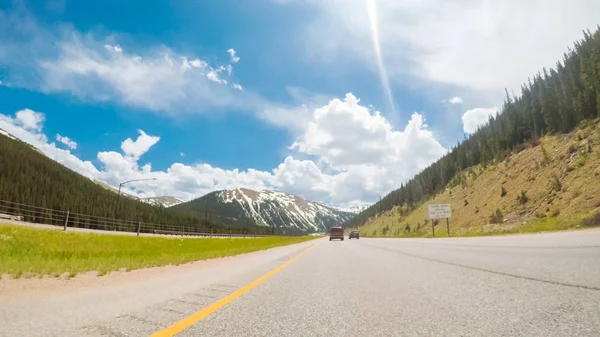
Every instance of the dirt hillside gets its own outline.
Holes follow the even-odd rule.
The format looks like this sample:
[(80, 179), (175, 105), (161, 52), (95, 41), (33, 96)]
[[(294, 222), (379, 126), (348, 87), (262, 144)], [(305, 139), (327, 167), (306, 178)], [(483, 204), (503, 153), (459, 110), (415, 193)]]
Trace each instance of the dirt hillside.
[[(583, 122), (578, 129), (572, 133), (546, 137), (522, 147), (502, 162), (495, 162), (486, 167), (479, 165), (466, 170), (457, 176), (444, 191), (410, 212), (406, 206), (398, 206), (371, 219), (359, 229), (362, 236), (407, 236), (426, 237), (432, 235), (432, 227), (427, 215), (427, 204), (450, 203), (452, 208), (450, 227), (451, 235), (462, 236), (542, 231), (594, 226), (600, 225), (600, 120)], [(445, 219), (435, 226), (436, 236), (447, 236)]]

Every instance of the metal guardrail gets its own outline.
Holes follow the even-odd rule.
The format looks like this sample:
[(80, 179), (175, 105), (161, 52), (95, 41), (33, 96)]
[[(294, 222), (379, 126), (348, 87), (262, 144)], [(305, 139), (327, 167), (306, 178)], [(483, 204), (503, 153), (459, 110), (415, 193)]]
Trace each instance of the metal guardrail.
[(148, 223), (123, 219), (117, 219), (78, 213), (67, 211), (34, 206), (4, 200), (0, 200), (0, 219), (5, 219), (15, 221), (61, 226), (65, 231), (69, 228), (80, 228), (104, 231), (137, 233), (137, 235), (146, 234), (188, 236), (207, 237), (261, 237), (272, 236), (270, 227), (253, 227), (252, 230), (245, 228), (211, 228), (189, 225), (177, 225)]
[(266, 237), (271, 235), (251, 234), (252, 233), (246, 234), (222, 233), (198, 232), (179, 232), (173, 231), (157, 230), (152, 231), (154, 234), (171, 235), (195, 236), (208, 237)]

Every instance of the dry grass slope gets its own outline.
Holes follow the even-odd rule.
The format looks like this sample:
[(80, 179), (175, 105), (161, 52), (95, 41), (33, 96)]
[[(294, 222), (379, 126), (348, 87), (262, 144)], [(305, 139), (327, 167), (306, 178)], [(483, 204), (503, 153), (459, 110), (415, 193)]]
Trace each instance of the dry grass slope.
[[(427, 219), (427, 205), (431, 203), (451, 203), (453, 213), (450, 222), (450, 231), (453, 236), (487, 235), (558, 230), (590, 226), (600, 226), (600, 120), (583, 122), (577, 131), (567, 134), (543, 137), (538, 144), (528, 144), (505, 160), (485, 167), (481, 165), (465, 170), (446, 189), (411, 212), (407, 212), (406, 207), (397, 207), (375, 217), (359, 228), (362, 236), (419, 237), (431, 237), (431, 223)], [(444, 219), (435, 227), (437, 236), (447, 236), (446, 223)]]

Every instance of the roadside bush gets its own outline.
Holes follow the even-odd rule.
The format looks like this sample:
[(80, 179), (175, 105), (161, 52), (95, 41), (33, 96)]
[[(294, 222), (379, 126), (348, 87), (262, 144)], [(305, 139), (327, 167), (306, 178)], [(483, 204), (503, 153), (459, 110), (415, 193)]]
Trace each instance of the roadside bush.
[(385, 235), (383, 236), (387, 235), (388, 231), (389, 233), (389, 225), (385, 225), (387, 226), (383, 227), (382, 231), (382, 235)]
[(521, 193), (517, 198), (520, 204), (524, 204), (528, 202), (528, 197), (527, 197), (525, 192), (523, 191), (521, 191)]
[(560, 181), (560, 177), (559, 179), (558, 175), (554, 174), (551, 181), (551, 190), (556, 191), (560, 191), (562, 188), (562, 184)]
[(502, 211), (499, 209), (497, 209), (490, 217), (490, 223), (493, 224), (499, 224), (503, 222), (504, 218)]
[(543, 158), (542, 161), (542, 165), (544, 166), (551, 162), (551, 160), (548, 154), (548, 153), (543, 145), (542, 144), (541, 149)]
[(584, 221), (583, 219), (582, 225), (585, 227), (595, 227), (600, 226), (600, 213), (598, 213), (593, 216), (585, 219)]

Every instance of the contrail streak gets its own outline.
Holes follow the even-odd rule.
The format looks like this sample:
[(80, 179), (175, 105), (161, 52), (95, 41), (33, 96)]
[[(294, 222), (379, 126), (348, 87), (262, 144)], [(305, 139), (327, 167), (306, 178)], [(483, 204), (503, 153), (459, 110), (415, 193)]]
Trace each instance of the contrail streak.
[(367, 5), (368, 17), (370, 22), (372, 37), (373, 47), (376, 59), (380, 81), (384, 90), (385, 95), (392, 113), (394, 116), (396, 112), (395, 106), (390, 87), (389, 81), (385, 67), (383, 61), (380, 45), (376, 11), (375, 0), (367, 0)]

